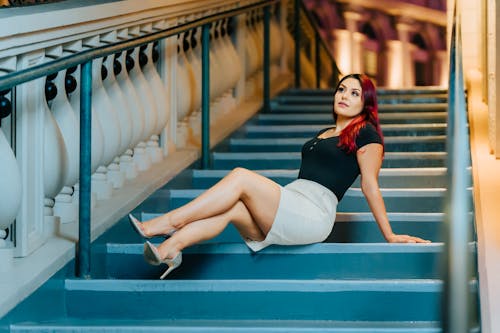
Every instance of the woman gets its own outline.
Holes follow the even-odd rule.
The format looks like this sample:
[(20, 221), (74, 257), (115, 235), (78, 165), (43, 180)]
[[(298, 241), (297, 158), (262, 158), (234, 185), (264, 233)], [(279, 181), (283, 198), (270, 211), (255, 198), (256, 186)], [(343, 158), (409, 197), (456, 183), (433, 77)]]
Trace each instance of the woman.
[(305, 143), (302, 149), (302, 161), (298, 179), (284, 187), (254, 172), (241, 168), (236, 168), (211, 188), (187, 204), (149, 221), (142, 223), (129, 214), (130, 221), (135, 230), (144, 238), (160, 235), (171, 236), (156, 248), (148, 240), (144, 246), (145, 260), (154, 265), (164, 263), (169, 266), (161, 279), (181, 264), (181, 252), (184, 248), (219, 235), (231, 221), (253, 251), (258, 251), (271, 244), (291, 245), (308, 244), (325, 241), (333, 227), (338, 202), (357, 177), (361, 174), (361, 188), (382, 234), (388, 242), (418, 243), (427, 241), (417, 237), (395, 234), (391, 229), (378, 183), (378, 174), (381, 167), (384, 153), (383, 140), (379, 122), (375, 87), (366, 75), (352, 74), (343, 78), (335, 89), (333, 109), (334, 126), (321, 130), (316, 137)]

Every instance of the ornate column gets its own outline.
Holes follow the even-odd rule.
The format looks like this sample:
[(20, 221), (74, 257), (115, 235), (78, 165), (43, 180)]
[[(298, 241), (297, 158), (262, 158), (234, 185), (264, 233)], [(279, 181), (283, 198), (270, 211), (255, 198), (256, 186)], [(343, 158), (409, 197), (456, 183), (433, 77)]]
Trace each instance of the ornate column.
[(389, 88), (399, 88), (403, 87), (403, 76), (404, 66), (402, 60), (403, 59), (402, 52), (402, 43), (398, 40), (388, 40), (386, 43), (387, 54), (386, 79), (386, 86)]
[(358, 30), (358, 24), (362, 17), (360, 13), (360, 9), (352, 7), (347, 10), (343, 13), (346, 25), (347, 33), (344, 33), (343, 39), (344, 37), (343, 43), (340, 47), (346, 51), (341, 50), (343, 59), (341, 61), (344, 67), (341, 70), (345, 73), (359, 72), (362, 71), (362, 62), (361, 47), (362, 39)]
[(447, 50), (436, 51), (434, 58), (434, 72), (436, 80), (435, 84), (441, 86), (448, 86), (449, 67), (448, 62), (449, 64), (449, 56)]
[(401, 67), (402, 83), (402, 87), (410, 87), (415, 85), (415, 77), (413, 61), (411, 53), (410, 37), (410, 33), (412, 30), (412, 22), (405, 19), (401, 17), (396, 25), (396, 29), (398, 34), (398, 38), (401, 44), (401, 48), (400, 52), (402, 69)]

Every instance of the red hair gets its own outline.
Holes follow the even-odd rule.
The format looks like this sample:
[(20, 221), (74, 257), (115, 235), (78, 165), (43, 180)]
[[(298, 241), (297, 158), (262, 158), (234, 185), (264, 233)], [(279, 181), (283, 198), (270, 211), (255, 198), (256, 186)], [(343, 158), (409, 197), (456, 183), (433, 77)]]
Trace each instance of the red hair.
[[(362, 91), (363, 108), (360, 114), (354, 119), (341, 132), (339, 136), (339, 142), (338, 146), (345, 150), (348, 153), (352, 153), (357, 150), (356, 139), (361, 129), (365, 127), (367, 123), (372, 124), (375, 128), (381, 139), (383, 145), (383, 136), (380, 125), (378, 114), (378, 107), (375, 87), (369, 77), (364, 74), (349, 74), (341, 79), (336, 88), (334, 95), (336, 94), (342, 82), (349, 78), (353, 78), (359, 81)], [(336, 122), (337, 116), (333, 108), (333, 117)]]

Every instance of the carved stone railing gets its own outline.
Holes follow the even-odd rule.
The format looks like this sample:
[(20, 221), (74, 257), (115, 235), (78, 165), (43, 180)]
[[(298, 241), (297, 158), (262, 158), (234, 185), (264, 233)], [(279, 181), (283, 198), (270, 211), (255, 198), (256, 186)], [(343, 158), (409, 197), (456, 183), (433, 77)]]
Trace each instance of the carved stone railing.
[[(132, 209), (176, 172), (190, 164), (199, 157), (201, 92), (200, 29), (193, 29), (182, 33), (94, 60), (92, 64), (92, 237), (96, 237)], [(0, 91), (0, 153), (2, 157), (0, 188), (0, 239), (0, 255), (4, 271), (8, 271), (13, 257), (25, 257), (53, 238), (74, 238), (78, 213), (79, 152), (80, 68), (74, 67)], [(129, 40), (228, 10), (240, 8), (259, 2), (255, 0), (183, 1), (141, 1), (126, 0), (103, 2), (89, 6), (67, 2), (20, 8), (5, 8), (0, 11), (0, 77), (81, 52)], [(256, 10), (228, 19), (220, 20), (211, 27), (210, 65), (211, 75), (210, 105), (214, 144), (258, 110), (262, 102), (262, 11)], [(290, 81), (283, 57), (287, 47), (280, 43), (288, 32), (277, 14), (287, 15), (282, 3), (273, 7), (270, 29), (273, 42), (271, 49), (271, 77), (274, 91), (287, 86)]]

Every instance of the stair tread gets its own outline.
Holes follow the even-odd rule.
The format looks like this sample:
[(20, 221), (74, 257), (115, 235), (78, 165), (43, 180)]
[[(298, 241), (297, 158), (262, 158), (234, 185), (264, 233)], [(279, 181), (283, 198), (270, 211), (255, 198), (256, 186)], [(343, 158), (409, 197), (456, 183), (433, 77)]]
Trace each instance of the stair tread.
[[(380, 176), (393, 175), (397, 176), (416, 175), (428, 176), (433, 175), (446, 175), (446, 167), (423, 167), (421, 168), (381, 168), (379, 174)], [(229, 169), (193, 169), (192, 171), (193, 177), (223, 177), (232, 170)], [(299, 169), (262, 169), (260, 170), (254, 170), (254, 171), (264, 175), (279, 175), (292, 176), (296, 177), (298, 173)]]
[[(245, 157), (273, 159), (289, 159), (294, 158), (298, 159), (302, 156), (300, 152), (213, 152), (212, 155), (215, 158), (224, 159), (231, 159), (238, 158), (245, 159)], [(446, 152), (387, 152), (384, 156), (385, 159), (392, 158), (413, 157), (430, 158), (442, 158), (448, 155)]]
[[(351, 253), (441, 253), (444, 249), (444, 243), (435, 242), (424, 244), (401, 244), (379, 243), (322, 243), (300, 246), (271, 246), (259, 252), (258, 256), (263, 256), (277, 254), (295, 255), (302, 254), (328, 254)], [(245, 244), (241, 243), (210, 243), (208, 244), (199, 244), (185, 249), (182, 253), (225, 254), (250, 254), (251, 252)], [(143, 244), (126, 244), (110, 243), (105, 246), (108, 253), (143, 254)], [(474, 246), (473, 242), (470, 246)]]
[(426, 293), (440, 293), (443, 289), (443, 281), (439, 279), (374, 279), (352, 280), (324, 279), (306, 279), (302, 280), (280, 279), (234, 279), (174, 280), (162, 281), (164, 280), (96, 279), (87, 280), (79, 279), (66, 279), (64, 283), (66, 291), (99, 291), (130, 292), (134, 291), (149, 292), (244, 292), (319, 292), (323, 293), (330, 292), (381, 292)]
[[(311, 138), (297, 137), (273, 138), (272, 139), (264, 137), (249, 137), (247, 138), (231, 138), (230, 141), (231, 144), (236, 144), (240, 145), (244, 144), (253, 145), (257, 144), (262, 145), (279, 145), (285, 143), (302, 144)], [(392, 136), (384, 138), (384, 143), (417, 143), (428, 142), (443, 141), (447, 140), (445, 136), (437, 135), (439, 136)], [(273, 134), (277, 134), (274, 131)]]
[(108, 328), (120, 329), (120, 333), (129, 330), (143, 329), (148, 331), (157, 328), (162, 331), (168, 329), (168, 332), (175, 332), (174, 329), (178, 329), (185, 333), (187, 328), (195, 328), (202, 329), (197, 332), (254, 332), (264, 328), (268, 332), (302, 332), (306, 329), (322, 332), (333, 332), (337, 333), (360, 332), (374, 333), (381, 332), (394, 333), (417, 332), (441, 332), (440, 323), (431, 321), (413, 321), (409, 322), (399, 321), (339, 321), (317, 320), (219, 320), (215, 319), (209, 320), (188, 320), (184, 319), (170, 320), (150, 319), (146, 320), (136, 319), (94, 319), (62, 318), (60, 319), (12, 324), (13, 332), (21, 328), (69, 328), (80, 327), (91, 332), (100, 332), (99, 329)]

